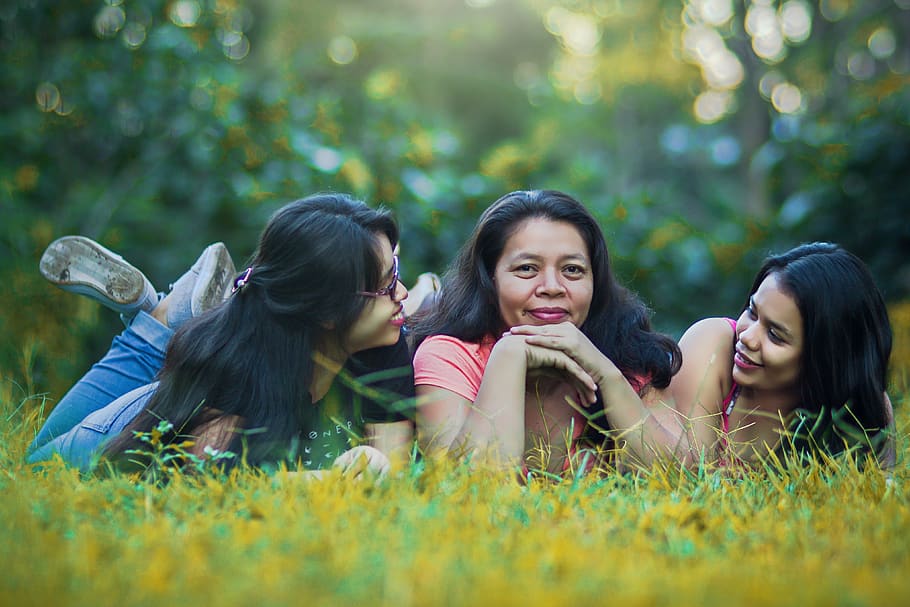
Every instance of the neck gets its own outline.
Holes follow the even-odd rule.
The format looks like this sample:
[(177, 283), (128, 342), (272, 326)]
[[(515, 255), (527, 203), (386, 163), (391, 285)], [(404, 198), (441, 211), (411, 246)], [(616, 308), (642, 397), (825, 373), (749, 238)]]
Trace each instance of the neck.
[(786, 418), (799, 405), (799, 394), (795, 389), (775, 390), (764, 390), (745, 387), (741, 387), (737, 402), (737, 408), (741, 408), (739, 403), (748, 404), (748, 406), (742, 408), (752, 411), (759, 411), (777, 418), (782, 417)]
[(317, 402), (323, 398), (330, 389), (332, 384), (348, 359), (348, 355), (339, 347), (332, 347), (324, 344), (323, 346), (314, 351), (313, 357), (314, 363), (313, 375), (310, 386), (310, 394), (312, 402)]
[(735, 409), (731, 414), (731, 436), (740, 457), (749, 460), (755, 455), (762, 457), (767, 454), (767, 449), (773, 449), (778, 445), (790, 414), (798, 405), (798, 397), (790, 390), (783, 391), (742, 388), (737, 398)]

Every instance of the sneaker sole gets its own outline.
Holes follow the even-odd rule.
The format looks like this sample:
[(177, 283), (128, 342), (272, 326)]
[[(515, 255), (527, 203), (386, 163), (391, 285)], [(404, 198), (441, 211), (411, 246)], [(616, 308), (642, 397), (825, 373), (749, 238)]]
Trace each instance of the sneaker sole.
[(194, 317), (199, 315), (223, 302), (236, 272), (232, 259), (225, 245), (219, 242), (211, 245), (207, 248), (203, 258), (203, 262), (190, 300), (191, 310)]
[(93, 297), (97, 295), (117, 305), (128, 306), (135, 303), (144, 295), (146, 281), (143, 274), (114, 253), (88, 238), (77, 236), (67, 236), (56, 240), (49, 245), (42, 256), (39, 265), (39, 271), (48, 281), (65, 290)]

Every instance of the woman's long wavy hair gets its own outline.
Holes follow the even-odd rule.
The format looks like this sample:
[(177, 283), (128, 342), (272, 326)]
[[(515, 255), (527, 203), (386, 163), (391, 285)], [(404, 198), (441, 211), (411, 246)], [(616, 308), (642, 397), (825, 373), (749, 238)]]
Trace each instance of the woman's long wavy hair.
[(843, 452), (845, 448), (856, 447), (865, 452), (882, 449), (888, 424), (885, 401), (889, 361), (892, 347), (892, 330), (883, 298), (865, 264), (857, 257), (836, 244), (816, 242), (801, 245), (782, 254), (768, 257), (755, 278), (750, 293), (750, 299), (768, 275), (775, 275), (782, 291), (794, 298), (802, 318), (804, 330), (803, 349), (800, 362), (800, 406), (795, 415), (790, 439), (799, 452), (819, 450), (831, 454)]
[(249, 464), (286, 457), (301, 429), (301, 410), (311, 404), (310, 387), (314, 372), (314, 354), (325, 343), (340, 344), (346, 331), (356, 322), (368, 300), (355, 295), (357, 291), (377, 289), (384, 271), (377, 236), (386, 235), (394, 247), (398, 240), (398, 228), (388, 211), (374, 209), (343, 194), (317, 194), (285, 205), (273, 214), (263, 231), (249, 266), (253, 269), (246, 284), (222, 305), (186, 323), (173, 337), (168, 346), (157, 390), (144, 411), (109, 445), (104, 454), (121, 465), (132, 458), (125, 451), (147, 448), (135, 438), (135, 432), (148, 433), (163, 419), (173, 424), (174, 430), (165, 441), (196, 434), (207, 427), (227, 427), (223, 448), (242, 449)]
[(411, 327), (415, 346), (428, 336), (442, 334), (473, 342), (501, 334), (506, 328), (499, 309), (497, 291), (493, 276), (508, 239), (526, 220), (538, 218), (570, 224), (577, 229), (587, 246), (592, 265), (594, 289), (589, 315), (579, 329), (634, 383), (644, 377), (654, 387), (665, 388), (681, 365), (681, 354), (676, 342), (669, 337), (652, 331), (650, 323), (650, 311), (636, 295), (621, 285), (614, 276), (602, 230), (590, 212), (579, 202), (565, 193), (551, 190), (514, 191), (498, 199), (481, 215), (472, 234), (444, 275), (442, 288), (433, 307), (416, 317)]

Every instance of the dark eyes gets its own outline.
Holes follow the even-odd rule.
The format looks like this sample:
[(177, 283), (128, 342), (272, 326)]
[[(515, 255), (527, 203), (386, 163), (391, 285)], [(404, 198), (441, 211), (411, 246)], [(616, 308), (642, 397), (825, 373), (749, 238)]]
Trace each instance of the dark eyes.
[[(778, 344), (784, 344), (785, 340), (777, 333), (775, 329), (771, 328), (768, 331), (769, 338), (773, 343)], [(750, 305), (746, 308), (746, 312), (751, 320), (755, 321), (758, 317), (757, 314), (752, 305)]]
[[(563, 273), (571, 277), (577, 277), (582, 276), (586, 273), (586, 269), (582, 266), (574, 264), (570, 264), (562, 268)], [(531, 275), (536, 274), (539, 270), (538, 266), (531, 264), (523, 264), (516, 266), (515, 271), (520, 274), (526, 274)]]

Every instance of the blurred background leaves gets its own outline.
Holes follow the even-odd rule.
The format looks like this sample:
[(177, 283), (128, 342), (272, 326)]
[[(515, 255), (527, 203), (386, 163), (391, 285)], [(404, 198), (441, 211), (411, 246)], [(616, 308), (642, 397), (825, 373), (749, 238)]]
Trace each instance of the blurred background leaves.
[(0, 325), (0, 368), (29, 393), (48, 390), (56, 398), (106, 347), (119, 321), (90, 302), (52, 289), (37, 275), (37, 259), (50, 240), (67, 233), (83, 233), (124, 254), (164, 290), (210, 241), (224, 240), (241, 266), (269, 214), (283, 203), (319, 190), (345, 191), (394, 209), (403, 229), (403, 276), (410, 282), (423, 270), (443, 270), (483, 209), (506, 190), (550, 187), (565, 190), (585, 202), (602, 222), (620, 276), (654, 308), (656, 327), (675, 335), (702, 315), (737, 315), (752, 275), (765, 254), (811, 239), (839, 241), (869, 262), (890, 303), (904, 300), (910, 291), (908, 196), (910, 189), (910, 0), (562, 0), (341, 0), (325, 3), (284, 0), (18, 0), (0, 7), (0, 149), (1, 277), (5, 294)]

